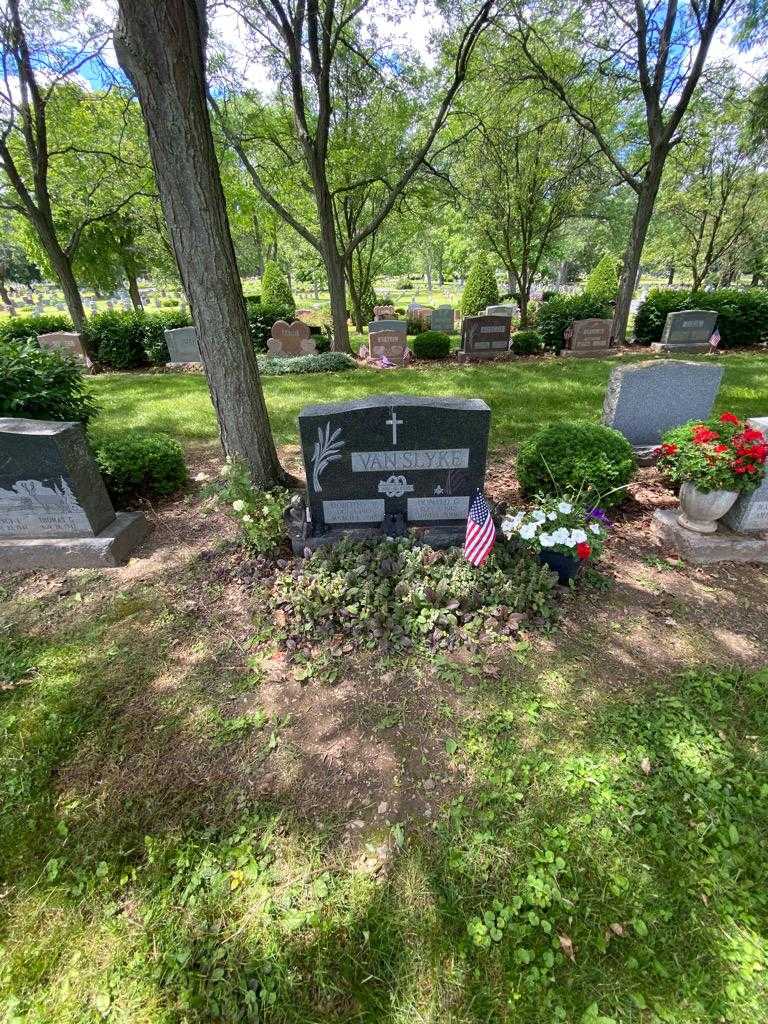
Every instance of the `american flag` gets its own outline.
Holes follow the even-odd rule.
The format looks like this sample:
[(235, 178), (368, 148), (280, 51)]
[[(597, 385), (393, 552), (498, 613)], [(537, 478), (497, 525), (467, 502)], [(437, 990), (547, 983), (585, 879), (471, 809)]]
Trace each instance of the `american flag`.
[(478, 488), (470, 505), (467, 523), (464, 551), (465, 558), (474, 566), (480, 566), (485, 562), (494, 546), (496, 534), (490, 507), (483, 493)]
[(712, 350), (716, 349), (719, 345), (721, 340), (721, 336), (718, 328), (716, 327), (711, 336), (709, 340), (709, 345)]

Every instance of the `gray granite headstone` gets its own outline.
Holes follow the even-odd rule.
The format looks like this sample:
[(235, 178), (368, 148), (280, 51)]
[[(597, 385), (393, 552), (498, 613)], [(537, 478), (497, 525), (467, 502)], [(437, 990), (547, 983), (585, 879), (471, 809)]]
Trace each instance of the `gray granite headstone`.
[(100, 473), (88, 447), (82, 424), (0, 417), (0, 570), (113, 566), (125, 563), (132, 550), (150, 533), (150, 526), (142, 512), (115, 512)]
[[(768, 532), (768, 478), (764, 478), (761, 484), (754, 492), (741, 495), (725, 518), (725, 523), (738, 533), (749, 533)], [(768, 416), (751, 418), (747, 420), (749, 426), (762, 431), (768, 439)]]
[(76, 332), (57, 331), (37, 336), (37, 341), (40, 348), (57, 351), (63, 354), (72, 356), (75, 360), (88, 367), (92, 365), (82, 341), (82, 336)]
[(651, 344), (651, 348), (656, 351), (675, 351), (692, 352), (709, 350), (709, 340), (714, 330), (718, 315), (716, 311), (706, 310), (685, 310), (668, 314), (660, 342)]
[(492, 316), (505, 316), (514, 317), (519, 313), (517, 305), (505, 304), (495, 305), (487, 306), (485, 310), (485, 315)]
[(431, 330), (445, 333), (451, 333), (454, 329), (454, 310), (452, 306), (442, 305), (432, 311), (431, 320)]
[(87, 445), (82, 425), (78, 423), (42, 421), (28, 419), (4, 418), (0, 421), (0, 536), (36, 538), (94, 536), (115, 519), (115, 513), (101, 477)]
[(710, 416), (725, 369), (716, 363), (698, 363), (680, 360), (662, 360), (632, 363), (616, 367), (611, 373), (604, 401), (603, 422), (622, 432), (636, 449), (658, 445), (663, 434), (671, 428), (695, 419), (705, 419)]
[(195, 326), (166, 330), (164, 334), (169, 353), (170, 364), (201, 363), (202, 359), (199, 347), (197, 332)]
[(400, 332), (405, 336), (407, 333), (407, 322), (395, 319), (381, 319), (369, 323), (368, 327), (369, 335), (378, 331), (395, 331)]
[(359, 528), (379, 528), (396, 519), (402, 525), (448, 531), (451, 543), (462, 540), (470, 501), (476, 488), (483, 488), (491, 410), (483, 400), (421, 397), (395, 394), (372, 396), (343, 403), (307, 406), (298, 415), (306, 478), (310, 537)]
[(511, 316), (502, 316), (479, 315), (465, 317), (462, 323), (461, 345), (460, 358), (488, 359), (504, 354), (509, 350), (511, 331)]

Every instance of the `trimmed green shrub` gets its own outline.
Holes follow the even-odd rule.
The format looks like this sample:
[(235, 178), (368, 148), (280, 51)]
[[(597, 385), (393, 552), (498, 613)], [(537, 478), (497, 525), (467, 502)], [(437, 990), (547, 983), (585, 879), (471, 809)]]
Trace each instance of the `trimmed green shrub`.
[(268, 261), (265, 266), (261, 284), (261, 305), (266, 308), (286, 308), (290, 318), (295, 314), (296, 304), (287, 278), (276, 262)]
[(148, 360), (145, 348), (144, 328), (145, 316), (142, 312), (122, 310), (113, 310), (94, 314), (87, 320), (86, 335), (101, 364), (107, 367), (121, 370), (138, 368), (147, 364)]
[(73, 331), (74, 327), (69, 316), (65, 314), (35, 315), (12, 317), (0, 323), (0, 343), (35, 338), (39, 335), (59, 331)]
[(93, 436), (90, 440), (95, 459), (104, 478), (107, 489), (114, 501), (119, 504), (129, 497), (167, 495), (173, 493), (186, 483), (188, 476), (182, 446), (174, 439), (162, 433), (131, 433), (125, 432), (118, 435)]
[(413, 341), (412, 348), (415, 357), (421, 359), (440, 359), (445, 358), (450, 354), (451, 341), (449, 335), (436, 331), (424, 331), (416, 336)]
[(585, 282), (584, 292), (587, 294), (609, 302), (617, 298), (619, 286), (619, 279), (617, 271), (617, 260), (610, 254), (605, 254), (589, 274)]
[(755, 288), (742, 290), (732, 289), (722, 289), (711, 292), (690, 292), (661, 289), (653, 289), (638, 310), (635, 318), (634, 331), (636, 343), (646, 345), (660, 341), (668, 313), (689, 309), (703, 309), (718, 311), (718, 327), (721, 337), (721, 347), (727, 349), (752, 346), (768, 340), (768, 290)]
[(492, 269), (485, 254), (481, 252), (477, 257), (468, 275), (460, 303), (462, 316), (475, 315), (489, 305), (498, 304), (499, 298), (498, 286)]
[(544, 348), (544, 341), (542, 336), (537, 330), (520, 330), (513, 333), (511, 339), (511, 343), (512, 351), (517, 355), (529, 355), (541, 352)]
[(357, 364), (354, 358), (348, 354), (336, 352), (326, 352), (321, 354), (284, 358), (264, 356), (258, 353), (257, 358), (260, 376), (276, 376), (288, 374), (303, 374), (344, 371), (357, 368)]
[(453, 647), (467, 639), (477, 638), (486, 628), (498, 633), (514, 633), (519, 612), (549, 617), (553, 610), (553, 575), (532, 558), (512, 551), (508, 544), (499, 543), (481, 568), (471, 566), (457, 547), (436, 551), (409, 538), (356, 542), (346, 540), (317, 549), (310, 559), (295, 561), (291, 571), (277, 576), (272, 596), (272, 608), (283, 612), (277, 638), (305, 648), (339, 634), (366, 648), (382, 647), (396, 651), (417, 648)]
[(266, 352), (273, 325), (280, 320), (291, 322), (294, 317), (295, 307), (291, 308), (289, 305), (271, 306), (258, 302), (246, 300), (246, 313), (252, 340), (257, 353)]
[(97, 411), (96, 402), (87, 389), (82, 370), (72, 357), (50, 350), (40, 349), (34, 341), (24, 340), (20, 342), (10, 341), (0, 345), (0, 417), (22, 417), (44, 420), (87, 422)]
[(547, 347), (560, 352), (564, 345), (564, 332), (576, 320), (592, 318), (606, 318), (613, 315), (609, 301), (584, 293), (574, 295), (557, 295), (542, 304), (538, 311), (537, 320), (537, 327)]
[(578, 494), (583, 502), (608, 507), (620, 504), (626, 497), (625, 487), (634, 473), (636, 462), (631, 445), (622, 434), (611, 428), (587, 422), (565, 421), (548, 425), (526, 440), (520, 447), (517, 464), (517, 476), (522, 489), (527, 495)]

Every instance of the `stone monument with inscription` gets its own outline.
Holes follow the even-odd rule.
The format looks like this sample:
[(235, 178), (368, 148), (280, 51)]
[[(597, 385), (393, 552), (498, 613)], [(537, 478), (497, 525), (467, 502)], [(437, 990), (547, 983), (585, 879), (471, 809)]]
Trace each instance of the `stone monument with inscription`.
[(407, 333), (407, 322), (401, 320), (384, 318), (380, 320), (374, 321), (369, 323), (368, 328), (369, 335), (375, 332), (382, 331), (394, 331), (402, 333), (405, 337)]
[[(729, 527), (738, 533), (753, 533), (768, 532), (768, 476), (754, 492), (741, 494), (724, 520)], [(768, 438), (768, 416), (749, 418), (746, 423), (754, 429), (759, 430)]]
[(121, 565), (136, 545), (149, 534), (150, 526), (142, 513), (115, 513), (98, 469), (88, 447), (82, 424), (0, 417), (0, 569), (59, 568)]
[(458, 356), (461, 361), (472, 359), (488, 359), (504, 355), (509, 351), (512, 321), (510, 316), (501, 316), (480, 315), (465, 317), (462, 323), (461, 346)]
[(463, 542), (470, 499), (484, 483), (491, 410), (483, 400), (419, 397), (396, 394), (366, 397), (348, 402), (304, 407), (298, 418), (307, 482), (307, 499), (303, 524), (295, 524), (292, 539), (296, 553), (348, 536), (399, 534), (416, 527), (426, 543), (437, 546)]
[(402, 366), (407, 362), (408, 354), (407, 335), (399, 331), (384, 330), (372, 332), (369, 337), (368, 358), (375, 361), (385, 358), (390, 362), (398, 366)]
[(169, 366), (175, 366), (193, 363), (202, 363), (196, 326), (167, 330), (163, 333), (169, 353)]
[(589, 318), (575, 321), (566, 332), (566, 347), (563, 351), (563, 355), (580, 356), (600, 356), (612, 353), (612, 319)]
[(662, 360), (629, 363), (615, 368), (611, 373), (604, 401), (603, 422), (622, 432), (640, 455), (647, 455), (660, 443), (663, 434), (668, 430), (692, 420), (705, 419), (710, 416), (725, 369), (716, 363), (701, 363), (679, 360)]
[(273, 357), (288, 358), (317, 354), (316, 344), (311, 337), (311, 329), (308, 325), (300, 321), (295, 321), (291, 324), (279, 319), (272, 327), (271, 336), (268, 342), (268, 354)]
[(447, 305), (441, 305), (432, 312), (430, 325), (432, 330), (443, 333), (452, 333), (455, 328), (455, 320), (454, 307)]
[(651, 344), (652, 351), (673, 352), (700, 352), (709, 351), (709, 340), (715, 328), (718, 315), (716, 311), (708, 310), (686, 310), (668, 313), (660, 342)]
[(36, 336), (40, 348), (56, 351), (62, 354), (71, 356), (78, 362), (89, 368), (93, 367), (92, 363), (84, 347), (81, 334), (76, 332), (62, 331), (58, 331)]

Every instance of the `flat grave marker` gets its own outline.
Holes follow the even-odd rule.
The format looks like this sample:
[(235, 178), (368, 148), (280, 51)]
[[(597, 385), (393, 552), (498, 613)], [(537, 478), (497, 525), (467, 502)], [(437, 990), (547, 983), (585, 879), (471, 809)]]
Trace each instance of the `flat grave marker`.
[(567, 346), (563, 354), (575, 356), (592, 356), (605, 354), (611, 352), (612, 319), (589, 318), (575, 321), (566, 333)]

